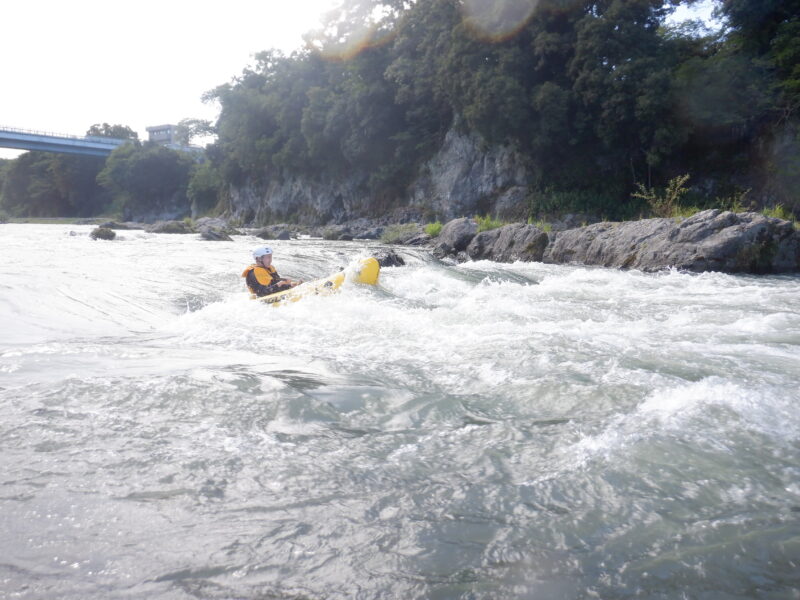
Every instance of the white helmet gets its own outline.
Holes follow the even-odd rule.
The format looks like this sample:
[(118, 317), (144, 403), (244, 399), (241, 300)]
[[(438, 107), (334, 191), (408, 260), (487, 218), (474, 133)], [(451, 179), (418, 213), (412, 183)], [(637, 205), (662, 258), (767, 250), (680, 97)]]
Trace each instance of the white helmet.
[(271, 248), (266, 246), (262, 246), (257, 248), (252, 251), (253, 258), (256, 260), (264, 256), (274, 254)]

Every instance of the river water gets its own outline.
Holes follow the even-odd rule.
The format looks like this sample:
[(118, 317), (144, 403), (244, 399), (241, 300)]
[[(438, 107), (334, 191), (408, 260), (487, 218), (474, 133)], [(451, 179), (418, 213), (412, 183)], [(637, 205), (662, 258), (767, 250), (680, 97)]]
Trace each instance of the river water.
[[(408, 265), (383, 269), (379, 287), (345, 286), (337, 296), (308, 298), (288, 306), (272, 307), (248, 300), (240, 275), (259, 239), (239, 236), (234, 242), (205, 242), (195, 237), (122, 231), (114, 242), (91, 241), (88, 226), (0, 224), (0, 534), (0, 598), (239, 599), (345, 599), (800, 598), (800, 278), (629, 272), (541, 264), (439, 263), (421, 250), (400, 249)], [(282, 274), (307, 279), (327, 275), (354, 259), (375, 253), (376, 242), (274, 241), (276, 267)]]

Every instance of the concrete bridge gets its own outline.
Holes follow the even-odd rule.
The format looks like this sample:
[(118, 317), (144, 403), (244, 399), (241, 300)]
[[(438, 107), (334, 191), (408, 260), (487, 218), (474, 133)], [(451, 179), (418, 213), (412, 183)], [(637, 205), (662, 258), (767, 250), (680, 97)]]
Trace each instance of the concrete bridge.
[(114, 149), (131, 140), (94, 136), (87, 136), (83, 137), (59, 134), (49, 132), (35, 131), (0, 126), (0, 147), (27, 150), (107, 157)]

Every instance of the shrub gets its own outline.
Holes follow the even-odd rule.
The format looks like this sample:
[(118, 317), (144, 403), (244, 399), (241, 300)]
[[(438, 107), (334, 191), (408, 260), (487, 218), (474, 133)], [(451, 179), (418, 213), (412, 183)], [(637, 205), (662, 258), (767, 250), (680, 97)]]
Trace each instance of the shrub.
[(441, 222), (437, 221), (436, 222), (425, 225), (425, 233), (426, 233), (433, 238), (437, 237), (441, 232), (443, 226)]
[(530, 217), (535, 219), (552, 215), (563, 215), (569, 213), (583, 213), (597, 215), (603, 214), (610, 215), (618, 219), (628, 218), (633, 215), (634, 206), (627, 203), (621, 204), (618, 199), (625, 193), (621, 190), (609, 189), (557, 189), (553, 187), (548, 187), (542, 190), (531, 191), (528, 196), (528, 213)]
[(631, 194), (632, 197), (641, 199), (646, 201), (654, 215), (658, 217), (671, 217), (680, 207), (680, 199), (689, 191), (685, 185), (691, 176), (685, 174), (674, 178), (670, 180), (663, 194), (658, 194), (655, 188), (647, 188), (641, 183), (637, 184), (638, 191)]
[(552, 230), (552, 224), (541, 219), (537, 220), (533, 220), (532, 218), (528, 218), (528, 225), (533, 225), (542, 231), (549, 234)]
[(478, 233), (495, 229), (499, 228), (505, 225), (506, 223), (502, 221), (493, 219), (489, 216), (480, 217), (479, 215), (474, 218), (478, 225)]
[(417, 232), (418, 225), (414, 223), (402, 224), (392, 225), (386, 228), (380, 238), (382, 242), (390, 244), (398, 244), (402, 243)]
[(751, 190), (747, 189), (745, 190), (741, 190), (724, 197), (717, 197), (714, 202), (720, 209), (727, 210), (736, 213), (744, 212), (750, 209), (750, 206), (745, 204), (745, 199)]

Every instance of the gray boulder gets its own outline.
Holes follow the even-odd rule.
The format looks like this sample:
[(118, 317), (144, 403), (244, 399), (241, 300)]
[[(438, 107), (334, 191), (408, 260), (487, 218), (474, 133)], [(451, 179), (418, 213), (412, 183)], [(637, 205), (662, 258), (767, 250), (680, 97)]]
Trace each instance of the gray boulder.
[(414, 246), (425, 246), (431, 243), (432, 237), (428, 234), (426, 232), (422, 231), (408, 237), (403, 240), (403, 245)]
[(101, 239), (102, 240), (111, 240), (115, 239), (116, 235), (115, 231), (110, 228), (101, 226), (96, 228), (90, 233), (90, 237), (95, 240)]
[(352, 234), (348, 226), (344, 225), (333, 224), (324, 228), (321, 233), (321, 237), (326, 240), (335, 241), (342, 240), (347, 241), (351, 241), (353, 238)]
[(199, 232), (202, 239), (210, 241), (233, 241), (224, 228), (209, 226), (209, 225), (199, 228)]
[(146, 226), (145, 231), (152, 233), (183, 234), (196, 233), (191, 225), (184, 221), (176, 221), (158, 221), (151, 225)]
[(671, 267), (694, 272), (716, 271), (732, 273), (784, 273), (800, 271), (800, 235), (789, 222), (753, 213), (736, 213), (714, 209), (702, 212), (682, 221), (666, 218), (617, 223), (599, 223), (586, 227), (560, 232), (545, 252), (544, 262), (563, 264), (572, 263), (654, 271)]
[(120, 230), (141, 229), (142, 225), (141, 224), (126, 222), (118, 222), (112, 220), (100, 224), (99, 227), (104, 228), (115, 230)]
[(272, 225), (264, 227), (254, 232), (253, 235), (262, 239), (269, 240), (287, 240), (291, 239), (292, 235), (288, 227), (282, 223), (277, 225)]
[(518, 260), (529, 262), (541, 261), (549, 241), (548, 235), (535, 226), (521, 223), (515, 223), (500, 228), (478, 233), (467, 246), (466, 253), (472, 260), (491, 260), (499, 262), (513, 262)]
[(358, 230), (354, 235), (354, 239), (379, 239), (384, 231), (385, 227), (381, 226), (374, 226), (372, 227), (366, 227)]
[(228, 229), (229, 227), (228, 221), (226, 219), (219, 217), (201, 217), (195, 220), (195, 226), (199, 229), (206, 227), (214, 227), (222, 229)]
[(393, 250), (384, 250), (375, 254), (374, 256), (382, 267), (403, 266), (405, 265), (405, 260)]
[(478, 232), (478, 224), (471, 218), (464, 217), (452, 220), (446, 223), (442, 228), (433, 251), (434, 256), (441, 258), (446, 256), (455, 255), (466, 250), (468, 246)]

